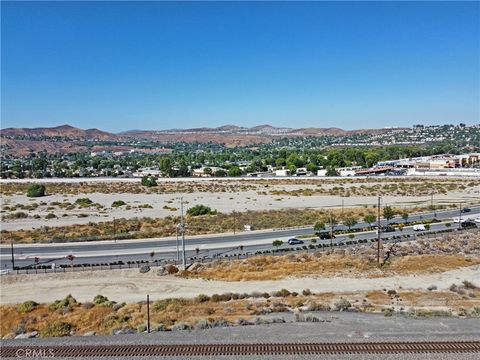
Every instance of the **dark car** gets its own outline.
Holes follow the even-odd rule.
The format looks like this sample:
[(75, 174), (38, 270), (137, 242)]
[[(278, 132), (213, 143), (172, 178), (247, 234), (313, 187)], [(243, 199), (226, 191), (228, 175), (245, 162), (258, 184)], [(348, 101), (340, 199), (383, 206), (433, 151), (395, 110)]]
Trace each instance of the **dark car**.
[(384, 226), (386, 227), (382, 227), (381, 231), (384, 232), (394, 232), (396, 231), (394, 227), (392, 226)]
[(318, 237), (323, 240), (323, 239), (327, 239), (336, 238), (334, 234), (332, 234), (329, 232), (320, 232), (322, 233), (317, 233)]
[(461, 227), (464, 228), (477, 228), (477, 226), (474, 221), (470, 220), (466, 220), (461, 223)]
[(288, 240), (288, 244), (291, 245), (305, 244), (304, 243), (304, 241), (294, 238), (292, 238)]
[(465, 208), (461, 209), (461, 213), (466, 213), (471, 212), (471, 209), (467, 207), (463, 207)]

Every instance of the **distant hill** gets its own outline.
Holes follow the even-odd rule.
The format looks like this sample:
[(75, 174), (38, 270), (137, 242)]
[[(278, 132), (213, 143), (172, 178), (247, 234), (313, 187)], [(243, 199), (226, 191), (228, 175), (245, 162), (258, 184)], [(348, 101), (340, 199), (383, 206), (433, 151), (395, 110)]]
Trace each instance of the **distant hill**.
[(7, 128), (0, 131), (2, 135), (17, 136), (40, 137), (42, 136), (53, 137), (76, 138), (105, 140), (114, 139), (118, 136), (107, 132), (96, 129), (90, 129), (84, 130), (68, 125), (61, 125), (61, 126), (46, 128), (48, 127), (38, 128)]
[[(90, 151), (88, 145), (74, 140), (104, 140), (126, 142), (137, 139), (155, 140), (163, 143), (186, 142), (213, 143), (231, 147), (238, 146), (247, 146), (269, 142), (278, 137), (321, 136), (349, 136), (353, 134), (379, 134), (394, 131), (390, 129), (372, 129), (344, 130), (340, 128), (299, 128), (277, 127), (267, 124), (260, 125), (248, 128), (231, 124), (212, 128), (204, 127), (185, 129), (155, 130), (132, 130), (114, 134), (97, 129), (80, 129), (67, 124), (55, 127), (23, 128), (9, 128), (1, 130), (4, 154), (27, 154), (31, 152), (46, 151), (50, 153), (82, 152)], [(113, 144), (109, 145), (110, 151), (118, 151)], [(44, 137), (56, 137), (55, 142)]]
[(274, 136), (322, 136), (326, 135), (337, 136), (349, 135), (357, 133), (369, 133), (373, 134), (386, 132), (389, 129), (370, 129), (344, 130), (340, 128), (299, 128), (277, 127), (267, 124), (255, 126), (250, 128), (233, 125), (227, 125), (211, 128), (207, 127), (180, 129), (156, 130), (133, 130), (124, 132), (121, 134), (125, 136), (136, 135), (149, 136), (149, 135), (157, 137), (162, 134), (217, 134), (226, 135), (224, 134), (247, 135)]

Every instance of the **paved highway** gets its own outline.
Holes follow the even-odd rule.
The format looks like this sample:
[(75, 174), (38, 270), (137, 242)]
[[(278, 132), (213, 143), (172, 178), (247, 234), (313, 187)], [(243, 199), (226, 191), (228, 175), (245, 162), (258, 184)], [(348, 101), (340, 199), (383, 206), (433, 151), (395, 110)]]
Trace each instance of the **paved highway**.
[[(15, 266), (22, 266), (32, 265), (36, 256), (40, 259), (40, 263), (51, 262), (58, 264), (70, 262), (64, 257), (71, 254), (76, 257), (75, 263), (104, 263), (122, 260), (123, 261), (149, 260), (151, 251), (155, 252), (155, 259), (176, 259), (176, 238), (171, 238), (107, 241), (72, 243), (31, 244), (19, 244), (14, 246)], [(217, 254), (239, 253), (238, 247), (242, 245), (244, 252), (252, 253), (259, 251), (272, 249), (272, 241), (278, 239), (285, 242), (290, 238), (313, 233), (313, 227), (305, 227), (292, 229), (243, 232), (235, 235), (231, 234), (225, 234), (207, 235), (187, 237), (186, 242), (187, 257), (197, 256), (195, 248), (199, 249), (199, 256), (213, 256)], [(444, 221), (460, 216), (459, 210), (448, 210), (434, 213), (430, 212), (410, 215), (408, 221), (424, 220), (434, 218)], [(11, 247), (3, 244), (0, 248), (0, 260), (2, 269), (11, 267)], [(462, 214), (462, 218), (475, 218), (480, 216), (480, 204), (471, 208), (471, 212)], [(361, 233), (355, 233), (355, 240), (375, 238), (377, 234), (373, 231)], [(390, 233), (383, 233), (384, 238), (399, 234), (405, 235), (415, 233), (411, 227), (406, 227), (402, 232)], [(446, 228), (444, 223), (432, 224), (430, 231), (438, 231)], [(334, 242), (340, 242), (349, 240), (348, 235), (338, 235)], [(404, 220), (398, 217), (389, 221), (393, 223), (400, 223)], [(363, 222), (358, 224), (353, 228), (361, 228), (369, 226)], [(346, 226), (338, 225), (335, 230), (346, 230)], [(329, 243), (331, 240), (323, 240), (316, 243)], [(386, 225), (386, 220), (382, 219), (382, 225)], [(309, 240), (305, 240), (305, 244), (309, 245)], [(285, 243), (282, 247), (290, 246)], [(452, 227), (459, 226), (452, 223)]]

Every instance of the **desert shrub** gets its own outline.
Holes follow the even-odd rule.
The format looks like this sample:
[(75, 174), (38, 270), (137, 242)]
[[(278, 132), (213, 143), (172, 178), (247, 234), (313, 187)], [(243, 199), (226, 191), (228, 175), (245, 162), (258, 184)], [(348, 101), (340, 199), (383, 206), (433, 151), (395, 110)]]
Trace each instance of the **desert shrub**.
[(93, 302), (96, 305), (105, 306), (109, 307), (114, 305), (114, 302), (109, 300), (108, 298), (104, 296), (99, 294), (94, 297)]
[(464, 287), (467, 289), (477, 289), (477, 286), (472, 283), (472, 282), (465, 280), (462, 282)]
[(141, 185), (143, 186), (152, 187), (157, 186), (157, 182), (155, 177), (147, 176), (143, 176), (141, 180)]
[(93, 201), (91, 199), (84, 197), (86, 198), (77, 198), (75, 202), (75, 204), (76, 204), (83, 207), (87, 207), (93, 204)]
[(240, 326), (254, 325), (253, 324), (253, 323), (246, 319), (242, 318), (237, 318), (239, 319), (235, 320), (235, 325)]
[(199, 294), (195, 299), (196, 302), (200, 303), (205, 302), (210, 300), (210, 297), (206, 295), (202, 294)]
[(137, 331), (138, 333), (142, 333), (147, 331), (147, 325), (145, 324), (139, 324), (137, 327)]
[(232, 293), (225, 293), (223, 294), (213, 294), (210, 299), (212, 300), (210, 301), (217, 302), (228, 301), (232, 299)]
[(27, 193), (27, 197), (41, 197), (45, 196), (45, 186), (41, 184), (31, 184), (28, 188)]
[(107, 328), (110, 327), (117, 325), (120, 325), (130, 320), (132, 318), (128, 315), (123, 315), (112, 313), (111, 313), (103, 319), (102, 325)]
[(213, 210), (209, 207), (201, 204), (189, 208), (186, 213), (190, 216), (212, 215), (218, 214), (216, 210)]
[(26, 313), (31, 311), (35, 309), (38, 305), (39, 304), (33, 301), (25, 301), (17, 307), (17, 310), (22, 313)]
[(288, 306), (285, 304), (281, 302), (275, 302), (277, 303), (273, 303), (270, 308), (271, 310), (271, 312), (288, 312), (289, 310)]
[(175, 323), (172, 327), (172, 331), (185, 330), (191, 330), (191, 326), (188, 324), (184, 322), (177, 322), (179, 323)]
[(286, 289), (281, 289), (280, 291), (274, 292), (274, 295), (272, 296), (279, 297), (286, 297), (290, 295), (292, 293)]
[(394, 314), (394, 310), (391, 308), (384, 308), (383, 310), (382, 308), (382, 313), (383, 313), (385, 317), (390, 317)]
[(200, 319), (195, 325), (195, 328), (198, 329), (203, 329), (212, 328), (213, 326), (212, 322), (211, 322), (208, 320), (204, 319)]
[(150, 209), (154, 207), (148, 204), (142, 204), (137, 207), (143, 209), (150, 208)]
[(126, 205), (126, 204), (127, 203), (122, 200), (117, 200), (113, 202), (111, 206), (114, 207), (118, 207)]
[(58, 217), (53, 213), (50, 213), (46, 215), (45, 218), (46, 219), (50, 219)]
[(15, 212), (17, 213), (12, 213), (9, 217), (13, 219), (17, 219), (26, 218), (28, 217), (28, 214), (24, 212)]
[(63, 299), (57, 300), (48, 306), (51, 311), (58, 310), (64, 308), (70, 308), (77, 304), (77, 302), (75, 298), (73, 298), (73, 296), (69, 294), (68, 296)]
[(152, 326), (152, 330), (155, 331), (166, 331), (167, 329), (165, 325), (166, 324), (161, 323), (160, 324), (156, 324)]
[(334, 309), (337, 311), (344, 311), (351, 307), (351, 303), (347, 300), (342, 298), (343, 299), (340, 299), (334, 303)]
[(58, 321), (48, 322), (41, 328), (39, 332), (42, 337), (56, 337), (69, 336), (72, 328), (71, 324), (70, 324), (66, 322), (57, 320)]
[(295, 314), (295, 321), (298, 322), (319, 322), (320, 320), (319, 318), (311, 314), (297, 314), (299, 313)]
[(156, 301), (152, 306), (152, 310), (156, 312), (160, 312), (166, 310), (167, 308), (170, 310), (176, 311), (180, 311), (182, 307), (186, 304), (186, 300), (185, 299), (177, 298), (166, 298), (168, 299), (164, 299)]
[(427, 289), (430, 291), (437, 290), (437, 286), (435, 285), (430, 285)]

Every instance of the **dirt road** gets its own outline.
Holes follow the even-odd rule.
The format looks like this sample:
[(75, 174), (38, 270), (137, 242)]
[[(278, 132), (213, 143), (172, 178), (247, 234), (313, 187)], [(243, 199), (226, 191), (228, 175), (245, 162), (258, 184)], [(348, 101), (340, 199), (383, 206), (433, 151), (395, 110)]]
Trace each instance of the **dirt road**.
[(234, 292), (275, 291), (283, 288), (293, 291), (301, 292), (305, 287), (315, 292), (340, 291), (359, 291), (379, 289), (425, 289), (432, 285), (436, 285), (439, 290), (448, 288), (452, 283), (460, 284), (464, 279), (480, 285), (480, 264), (441, 273), (377, 278), (317, 277), (293, 278), (271, 281), (251, 281), (237, 282), (209, 281), (198, 279), (186, 279), (173, 276), (157, 276), (154, 269), (145, 274), (140, 274), (138, 269), (93, 271), (59, 274), (19, 275), (6, 275), (1, 277), (1, 304), (18, 303), (28, 300), (34, 300), (38, 302), (50, 302), (70, 294), (80, 301), (87, 301), (92, 299), (95, 295), (100, 294), (119, 302), (132, 302), (144, 300), (148, 293), (153, 300), (171, 297), (193, 297), (201, 293), (209, 295), (216, 293)]

